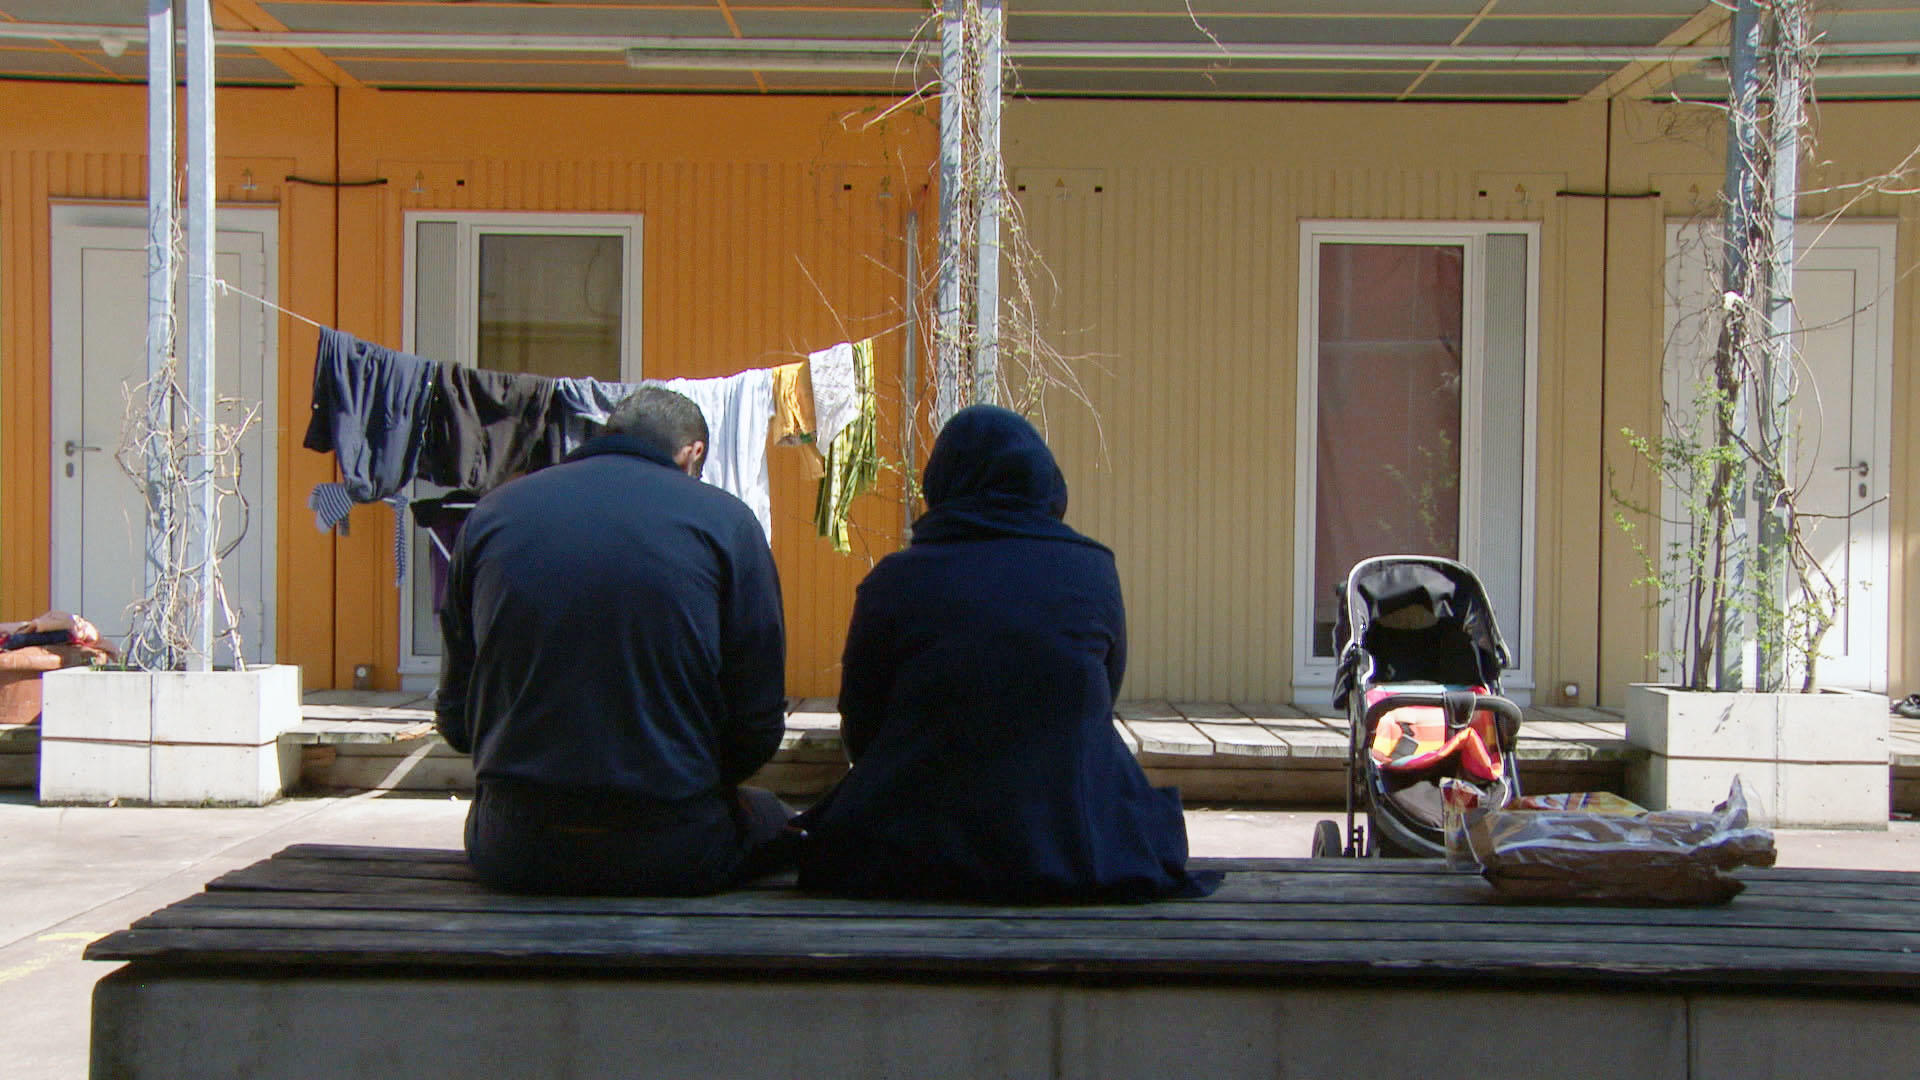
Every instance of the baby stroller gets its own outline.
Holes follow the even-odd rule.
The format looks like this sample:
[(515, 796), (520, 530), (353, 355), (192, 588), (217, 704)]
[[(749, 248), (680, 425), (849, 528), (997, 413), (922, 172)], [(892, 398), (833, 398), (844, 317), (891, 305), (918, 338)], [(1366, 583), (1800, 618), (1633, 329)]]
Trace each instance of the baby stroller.
[[(1335, 647), (1338, 658), (1334, 704), (1346, 710), (1350, 731), (1345, 831), (1332, 820), (1317, 823), (1313, 856), (1398, 855), (1437, 858), (1445, 854), (1442, 826), (1442, 779), (1466, 781), (1481, 791), (1480, 806), (1504, 806), (1521, 792), (1513, 753), (1521, 721), (1520, 709), (1502, 695), (1500, 676), (1510, 659), (1480, 580), (1465, 565), (1442, 557), (1395, 555), (1364, 559), (1350, 570), (1336, 617)], [(1356, 810), (1365, 810), (1367, 825), (1356, 825)]]

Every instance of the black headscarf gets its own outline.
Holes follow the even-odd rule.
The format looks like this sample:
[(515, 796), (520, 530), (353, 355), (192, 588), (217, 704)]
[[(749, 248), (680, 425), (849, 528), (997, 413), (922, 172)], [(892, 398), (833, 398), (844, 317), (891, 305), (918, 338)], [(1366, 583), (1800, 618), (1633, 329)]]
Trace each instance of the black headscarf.
[(1006, 537), (1021, 537), (1078, 543), (1106, 550), (1104, 546), (1068, 527), (1063, 520), (1068, 504), (1068, 488), (1054, 457), (1035, 427), (1017, 413), (993, 405), (974, 405), (957, 412), (942, 429), (935, 442), (923, 475), (923, 494), (929, 510), (913, 524), (914, 543), (951, 542)]

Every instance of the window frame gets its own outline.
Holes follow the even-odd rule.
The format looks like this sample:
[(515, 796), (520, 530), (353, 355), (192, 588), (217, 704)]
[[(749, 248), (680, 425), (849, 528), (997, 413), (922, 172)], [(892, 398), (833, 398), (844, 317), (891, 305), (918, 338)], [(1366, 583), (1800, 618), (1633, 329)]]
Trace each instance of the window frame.
[[(403, 338), (407, 351), (418, 352), (418, 238), (422, 224), (449, 224), (455, 227), (455, 323), (453, 356), (435, 358), (471, 367), (477, 364), (481, 238), (490, 235), (524, 236), (539, 235), (619, 236), (622, 241), (621, 382), (639, 382), (642, 376), (644, 215), (636, 213), (407, 210), (403, 215)], [(409, 560), (398, 589), (399, 627), (399, 670), (404, 685), (430, 688), (441, 667), (441, 656), (414, 653), (414, 576), (424, 549), (417, 544), (418, 530), (408, 525)]]
[(1295, 478), (1293, 697), (1297, 703), (1330, 704), (1337, 658), (1313, 656), (1314, 545), (1317, 533), (1320, 246), (1331, 243), (1361, 244), (1456, 245), (1463, 247), (1459, 559), (1478, 573), (1485, 541), (1482, 515), (1469, 509), (1480, 505), (1485, 445), (1483, 407), (1487, 362), (1486, 249), (1489, 236), (1516, 235), (1524, 238), (1526, 294), (1522, 340), (1525, 385), (1519, 438), (1522, 445), (1519, 610), (1494, 612), (1517, 661), (1502, 677), (1507, 694), (1523, 705), (1530, 701), (1535, 684), (1533, 667), (1538, 444), (1537, 428), (1541, 228), (1539, 222), (1303, 219), (1300, 223)]

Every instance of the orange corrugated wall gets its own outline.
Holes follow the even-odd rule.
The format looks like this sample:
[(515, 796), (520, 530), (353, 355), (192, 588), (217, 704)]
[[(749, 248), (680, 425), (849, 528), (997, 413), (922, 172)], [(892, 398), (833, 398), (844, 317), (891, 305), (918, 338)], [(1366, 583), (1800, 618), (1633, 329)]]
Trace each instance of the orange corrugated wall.
[[(27, 618), (50, 603), (51, 421), (51, 209), (56, 203), (93, 200), (139, 202), (145, 199), (146, 98), (144, 85), (119, 86), (0, 82), (0, 108), (10, 119), (0, 127), (0, 346), (0, 590), (0, 619)], [(281, 221), (279, 277), (282, 303), (323, 320), (331, 318), (333, 245), (331, 201), (282, 182), (288, 173), (325, 174), (333, 167), (332, 94), (321, 90), (222, 90), (215, 125), (222, 144), (215, 179), (221, 204), (278, 204)], [(332, 589), (331, 559), (315, 559), (308, 548), (282, 552), (278, 644), (281, 657), (309, 665), (309, 681), (332, 664), (330, 635), (319, 632), (320, 619), (294, 619), (287, 596), (323, 595)], [(286, 431), (304, 423), (313, 345), (312, 331), (284, 317), (279, 324), (281, 446), (288, 447)], [(300, 536), (296, 523), (318, 540), (302, 498), (289, 497), (302, 473), (298, 454), (279, 454), (279, 534), (283, 543)]]
[[(280, 303), (383, 344), (403, 341), (403, 214), (410, 209), (637, 213), (643, 215), (642, 366), (647, 377), (704, 377), (786, 362), (837, 341), (877, 336), (883, 455), (900, 460), (908, 211), (926, 211), (937, 136), (925, 118), (905, 113), (875, 121), (888, 102), (825, 98), (395, 93), (324, 89), (220, 91), (218, 176), (224, 200), (278, 204), (281, 218)], [(27, 617), (49, 599), (49, 205), (62, 199), (144, 199), (145, 88), (0, 83), (0, 104), (11, 118), (0, 138), (5, 197), (0, 209), (0, 480), (0, 617)], [(397, 686), (399, 595), (393, 587), (388, 510), (368, 507), (350, 538), (315, 531), (304, 493), (333, 474), (331, 458), (302, 450), (316, 332), (302, 322), (280, 319), (279, 658), (303, 665), (307, 688), (350, 685), (355, 665), (372, 664), (376, 685)], [(837, 693), (839, 652), (855, 586), (871, 564), (899, 544), (902, 487), (896, 470), (855, 510), (855, 553), (840, 556), (812, 531), (813, 488), (797, 450), (772, 451), (775, 539), (789, 629), (789, 694), (826, 697)], [(288, 174), (346, 181), (388, 178), (384, 186), (334, 188), (285, 182)], [(241, 190), (241, 170), (250, 169), (255, 188)]]
[[(398, 342), (402, 332), (403, 215), (408, 209), (642, 213), (642, 368), (646, 377), (706, 377), (784, 363), (841, 340), (877, 337), (883, 454), (898, 461), (902, 393), (899, 383), (906, 319), (906, 225), (909, 209), (924, 202), (936, 140), (929, 124), (911, 117), (867, 124), (884, 104), (842, 99), (660, 98), (350, 92), (341, 94), (341, 179), (393, 177), (386, 187), (342, 190), (340, 326), (363, 335)], [(797, 697), (837, 694), (839, 655), (855, 587), (875, 559), (897, 548), (901, 517), (899, 474), (887, 472), (880, 491), (856, 506), (854, 554), (836, 555), (811, 527), (815, 491), (798, 450), (772, 450), (776, 560), (780, 568), (788, 627), (788, 690)], [(388, 685), (398, 648), (398, 617), (383, 529), (370, 528), (338, 541), (334, 680), (345, 686), (356, 663), (371, 662)]]

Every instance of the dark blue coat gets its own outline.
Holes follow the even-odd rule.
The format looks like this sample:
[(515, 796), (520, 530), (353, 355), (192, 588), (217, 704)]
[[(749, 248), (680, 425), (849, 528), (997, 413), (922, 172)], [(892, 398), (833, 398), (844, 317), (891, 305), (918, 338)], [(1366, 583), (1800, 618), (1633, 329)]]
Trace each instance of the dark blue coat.
[(661, 449), (627, 435), (603, 435), (574, 453), (566, 463), (514, 480), (482, 499), (467, 520), (453, 554), (442, 624), (446, 652), (436, 707), (439, 730), (455, 750), (471, 753), (480, 785), (502, 782), (648, 802), (676, 802), (732, 789), (776, 753), (784, 727), (784, 636), (779, 582), (763, 533), (751, 511), (734, 496), (686, 476)]
[(974, 406), (945, 426), (930, 456), (923, 487), (930, 511), (915, 523), (912, 547), (883, 559), (860, 586), (846, 646), (839, 703), (852, 771), (805, 817), (800, 881), (807, 888), (851, 895), (938, 896), (1020, 900), (1143, 899), (1208, 891), (1186, 873), (1187, 843), (1177, 791), (1152, 788), (1113, 727), (1113, 705), (1126, 664), (1125, 620), (1112, 553), (1063, 524), (1067, 488), (1053, 457), (1029, 423), (1007, 410)]

